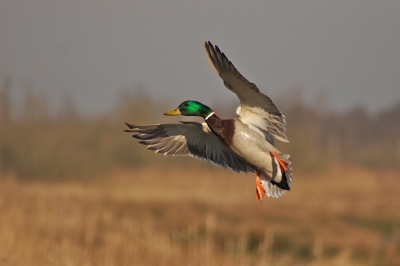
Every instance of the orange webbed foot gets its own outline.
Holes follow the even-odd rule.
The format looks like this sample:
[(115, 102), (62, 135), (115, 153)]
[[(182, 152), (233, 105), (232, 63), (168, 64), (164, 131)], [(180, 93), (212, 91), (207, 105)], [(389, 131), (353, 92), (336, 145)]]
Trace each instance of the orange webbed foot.
[(277, 152), (271, 152), (271, 156), (272, 154), (278, 162), (280, 166), (281, 170), (283, 173), (287, 171), (288, 163), (280, 158), (279, 157), (276, 153)]
[(265, 196), (266, 191), (262, 184), (260, 177), (260, 173), (257, 171), (255, 182), (256, 188), (256, 196), (255, 200), (257, 201), (260, 200), (262, 201)]

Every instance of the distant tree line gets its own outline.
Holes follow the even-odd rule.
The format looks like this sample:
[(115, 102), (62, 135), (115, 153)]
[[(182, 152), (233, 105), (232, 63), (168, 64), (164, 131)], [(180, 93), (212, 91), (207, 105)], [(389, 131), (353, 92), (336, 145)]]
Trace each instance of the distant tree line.
[[(158, 101), (149, 97), (142, 88), (131, 93), (125, 92), (121, 97), (120, 104), (106, 115), (90, 118), (81, 116), (74, 106), (72, 98), (66, 97), (61, 110), (55, 115), (50, 112), (46, 101), (31, 90), (26, 90), (24, 104), (18, 108), (12, 104), (11, 97), (12, 86), (10, 77), (5, 76), (0, 92), (0, 172), (14, 174), (21, 179), (30, 180), (34, 179), (59, 180), (74, 178), (90, 178), (102, 176), (119, 168), (130, 168), (182, 163), (196, 166), (202, 163), (196, 160), (171, 160), (147, 151), (127, 134), (123, 132), (125, 122), (140, 124), (160, 123), (167, 121), (161, 114), (177, 104)], [(400, 102), (376, 115), (370, 115), (361, 107), (344, 113), (320, 112), (298, 100), (296, 103), (287, 104), (283, 110), (287, 118), (287, 127), (290, 144), (277, 144), (282, 151), (290, 154), (296, 171), (322, 170), (338, 164), (353, 166), (380, 168), (400, 168)]]

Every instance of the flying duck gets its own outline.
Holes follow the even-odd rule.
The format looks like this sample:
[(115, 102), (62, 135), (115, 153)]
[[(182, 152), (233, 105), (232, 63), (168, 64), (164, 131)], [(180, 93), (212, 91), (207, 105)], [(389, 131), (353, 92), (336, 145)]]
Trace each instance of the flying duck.
[(198, 116), (204, 119), (206, 123), (190, 122), (183, 122), (174, 124), (133, 125), (126, 123), (129, 128), (126, 132), (134, 133), (133, 137), (139, 139), (141, 144), (147, 145), (148, 149), (165, 155), (180, 156), (190, 156), (205, 160), (225, 169), (229, 168), (237, 172), (256, 172), (256, 200), (262, 200), (265, 196), (277, 198), (283, 195), (286, 190), (290, 190), (292, 179), (292, 167), (288, 155), (280, 152), (274, 145), (274, 139), (284, 142), (289, 142), (286, 136), (286, 124), (285, 117), (268, 96), (260, 92), (256, 85), (244, 78), (218, 47), (209, 42), (205, 42), (205, 50), (209, 63), (215, 71), (222, 79), (225, 86), (238, 96), (240, 103), (236, 111), (238, 117), (231, 119), (222, 119), (209, 107), (197, 101), (189, 100), (182, 103), (175, 109), (164, 114), (171, 116), (181, 115), (188, 116)]

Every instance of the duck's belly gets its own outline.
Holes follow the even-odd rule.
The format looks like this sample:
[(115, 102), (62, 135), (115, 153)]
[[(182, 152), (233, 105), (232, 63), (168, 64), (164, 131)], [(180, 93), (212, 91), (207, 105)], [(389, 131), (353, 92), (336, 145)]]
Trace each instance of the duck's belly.
[(242, 125), (237, 123), (236, 125), (235, 132), (232, 143), (230, 147), (232, 151), (242, 158), (246, 158), (246, 162), (250, 165), (256, 170), (262, 172), (270, 178), (274, 179), (277, 173), (276, 166), (274, 170), (275, 161), (273, 163), (273, 156), (271, 156), (271, 152), (278, 150), (268, 142), (264, 138), (250, 130), (247, 130), (246, 125)]

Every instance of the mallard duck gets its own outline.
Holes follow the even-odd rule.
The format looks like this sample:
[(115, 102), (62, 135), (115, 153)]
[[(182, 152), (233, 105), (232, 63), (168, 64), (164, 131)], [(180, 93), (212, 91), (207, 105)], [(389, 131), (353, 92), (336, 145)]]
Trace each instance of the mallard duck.
[(191, 100), (183, 102), (175, 109), (164, 114), (170, 116), (182, 115), (187, 116), (198, 116), (204, 118), (205, 123), (191, 122), (182, 122), (178, 124), (158, 124), (138, 126), (125, 123), (130, 128), (125, 132), (136, 133), (132, 136), (141, 140), (139, 143), (146, 145), (148, 149), (165, 155), (180, 156), (190, 156), (203, 159), (225, 169), (229, 168), (237, 172), (256, 172), (256, 200), (262, 200), (265, 196), (277, 198), (283, 195), (286, 190), (290, 190), (292, 179), (292, 169), (289, 155), (281, 153), (274, 145), (274, 139), (284, 142), (289, 142), (285, 133), (285, 117), (268, 96), (260, 92), (256, 85), (244, 78), (218, 47), (209, 42), (205, 42), (205, 51), (209, 62), (215, 71), (222, 79), (225, 86), (237, 95), (241, 103), (236, 111), (238, 117), (231, 119), (220, 119), (211, 108), (199, 102)]

